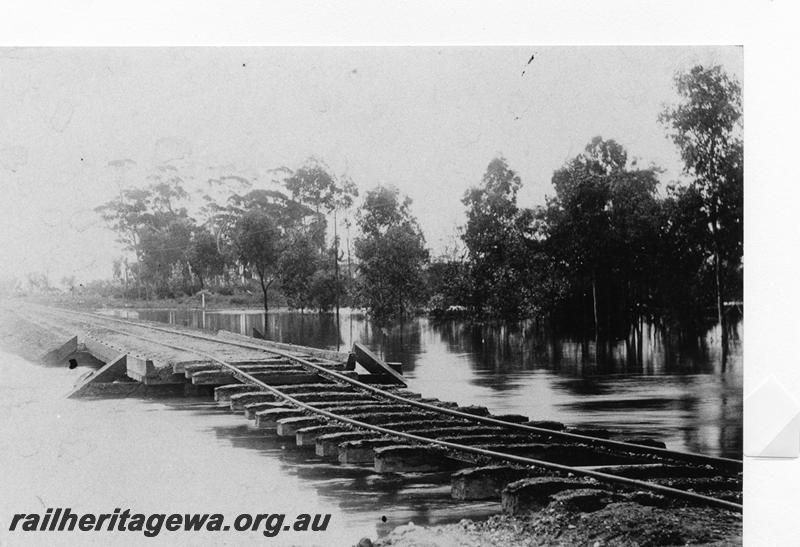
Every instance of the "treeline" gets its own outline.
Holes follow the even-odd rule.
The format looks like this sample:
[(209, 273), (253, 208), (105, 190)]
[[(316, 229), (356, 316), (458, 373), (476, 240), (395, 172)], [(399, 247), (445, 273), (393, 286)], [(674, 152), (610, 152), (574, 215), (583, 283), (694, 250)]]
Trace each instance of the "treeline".
[[(742, 299), (742, 192), (741, 89), (718, 67), (697, 67), (675, 78), (682, 102), (666, 109), (659, 120), (682, 154), (689, 183), (660, 187), (658, 166), (640, 167), (616, 140), (594, 137), (583, 152), (552, 174), (553, 193), (542, 206), (524, 207), (516, 200), (523, 181), (502, 157), (491, 160), (480, 184), (465, 193), (466, 222), (460, 235), (460, 252), (431, 259), (420, 227), (410, 211), (411, 201), (394, 189), (379, 186), (367, 192), (356, 207), (357, 187), (347, 176), (335, 176), (319, 161), (311, 160), (294, 172), (284, 168), (277, 186), (233, 193), (223, 202), (208, 196), (194, 218), (186, 210), (187, 195), (177, 170), (162, 167), (146, 188), (128, 189), (98, 209), (136, 260), (116, 262), (115, 277), (128, 296), (160, 298), (209, 288), (219, 293), (259, 286), (266, 310), (270, 297), (284, 299), (292, 308), (330, 310), (342, 303), (363, 307), (379, 320), (392, 319), (424, 309), (442, 312), (457, 310), (479, 316), (508, 318), (539, 317), (556, 328), (594, 334), (595, 339), (617, 339), (641, 332), (642, 321), (657, 320), (700, 331), (710, 310), (724, 326), (724, 301)], [(356, 219), (357, 236), (350, 242), (350, 219)]]
[(133, 254), (133, 262), (121, 257), (114, 264), (114, 278), (128, 296), (148, 299), (177, 297), (208, 289), (224, 294), (250, 290), (254, 283), (260, 289), (265, 310), (269, 310), (269, 295), (278, 295), (294, 308), (329, 310), (338, 303), (338, 296), (346, 292), (343, 279), (338, 273), (340, 259), (338, 232), (330, 243), (327, 234), (329, 215), (336, 219), (340, 212), (350, 208), (357, 193), (355, 186), (347, 177), (335, 177), (317, 160), (312, 159), (297, 171), (279, 170), (284, 176), (279, 188), (254, 188), (251, 182), (233, 175), (246, 192), (232, 192), (223, 203), (209, 195), (203, 195), (204, 204), (193, 217), (187, 211), (188, 197), (183, 180), (175, 167), (161, 167), (144, 188), (128, 188), (121, 191), (119, 196), (95, 209), (116, 233), (120, 242)]
[(659, 167), (640, 167), (617, 141), (594, 137), (583, 152), (552, 174), (554, 193), (543, 206), (524, 208), (516, 200), (522, 181), (501, 157), (491, 161), (480, 185), (469, 190), (463, 200), (468, 215), (463, 235), (466, 251), (463, 262), (444, 261), (431, 265), (431, 280), (442, 307), (463, 306), (480, 313), (505, 317), (540, 317), (559, 330), (593, 335), (596, 341), (637, 338), (640, 349), (643, 322), (657, 322), (697, 333), (709, 327), (709, 315), (722, 325), (722, 348), (727, 348), (725, 302), (742, 300), (743, 262), (743, 149), (741, 137), (741, 89), (718, 67), (697, 67), (675, 78), (682, 103), (666, 108), (659, 119), (680, 151), (690, 183), (659, 189)]

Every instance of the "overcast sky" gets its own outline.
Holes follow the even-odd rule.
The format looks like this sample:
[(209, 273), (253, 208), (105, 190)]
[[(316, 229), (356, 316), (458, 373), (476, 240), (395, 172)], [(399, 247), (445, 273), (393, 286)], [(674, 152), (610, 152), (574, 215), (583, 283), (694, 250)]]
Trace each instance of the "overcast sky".
[(461, 198), (468, 187), (478, 184), (489, 161), (501, 153), (522, 178), (521, 206), (537, 205), (551, 192), (550, 175), (596, 135), (618, 140), (645, 166), (652, 162), (666, 169), (662, 182), (679, 178), (682, 165), (675, 148), (656, 119), (664, 104), (676, 101), (672, 75), (696, 64), (718, 64), (742, 81), (742, 50), (735, 47), (525, 47), (405, 48), (10, 49), (0, 50), (0, 222), (0, 276), (23, 276), (30, 271), (47, 272), (54, 284), (67, 274), (85, 280), (110, 276), (112, 260), (122, 251), (92, 209), (117, 194), (120, 185), (140, 185), (155, 166), (166, 163), (179, 167), (190, 188), (201, 188), (208, 178), (228, 173), (249, 176), (258, 185), (269, 181), (268, 169), (283, 166), (298, 168), (310, 154), (322, 158), (337, 174), (349, 174), (362, 192), (378, 184), (394, 184), (414, 200), (413, 209), (435, 254), (441, 250), (465, 219)]

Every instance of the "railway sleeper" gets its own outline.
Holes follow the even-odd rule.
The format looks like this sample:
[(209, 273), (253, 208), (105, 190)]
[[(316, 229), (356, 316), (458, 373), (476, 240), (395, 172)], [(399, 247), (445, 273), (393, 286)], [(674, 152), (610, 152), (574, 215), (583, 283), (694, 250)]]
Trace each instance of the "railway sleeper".
[[(408, 410), (400, 409), (383, 411), (384, 408), (392, 408), (390, 407), (379, 407), (371, 411), (367, 410), (371, 407), (351, 407), (348, 409), (337, 409), (336, 413), (361, 422), (373, 424), (386, 423), (392, 421), (410, 421), (420, 419), (420, 416), (409, 412)], [(277, 421), (284, 418), (306, 416), (308, 411), (303, 409), (289, 408), (271, 408), (269, 409), (260, 411), (255, 414), (255, 426), (260, 429), (277, 429)], [(369, 413), (362, 414), (365, 410)]]
[(255, 420), (258, 412), (271, 409), (289, 409), (293, 407), (281, 401), (275, 401), (271, 402), (252, 403), (245, 405), (243, 410), (245, 417), (249, 420)]
[[(375, 455), (374, 449), (390, 444), (396, 444), (398, 440), (392, 440), (391, 436), (384, 436), (379, 438), (367, 437), (362, 441), (352, 440), (339, 446), (339, 462), (344, 463), (364, 463), (373, 460)], [(488, 441), (492, 442), (492, 447), (498, 451), (503, 451), (507, 448), (529, 447), (531, 440), (524, 436), (514, 436), (502, 437), (482, 435), (478, 436), (437, 437), (438, 440), (470, 446)], [(464, 458), (458, 453), (454, 453), (453, 458), (467, 461), (471, 461), (470, 457)], [(398, 437), (401, 443), (405, 441), (402, 437)], [(333, 453), (333, 448), (329, 447), (329, 452)]]
[[(277, 421), (277, 427), (276, 431), (278, 436), (282, 436), (287, 437), (292, 436), (296, 437), (298, 430), (311, 427), (320, 426), (326, 423), (322, 417), (308, 416), (306, 417), (294, 417), (281, 419)], [(299, 442), (297, 446), (302, 446)]]
[[(441, 431), (448, 431), (459, 432), (470, 428), (469, 424), (465, 422), (461, 422), (450, 419), (431, 419), (429, 420), (402, 422), (394, 422), (375, 424), (388, 429), (405, 432), (422, 436), (430, 435), (434, 435)], [(314, 426), (302, 428), (296, 431), (296, 441), (299, 446), (313, 445), (317, 436), (324, 434), (340, 432), (352, 431), (354, 426), (327, 424), (328, 425)]]
[(563, 423), (554, 421), (546, 420), (532, 420), (523, 423), (527, 426), (556, 431), (563, 431), (567, 428)]
[[(197, 361), (184, 361), (173, 363), (173, 372), (177, 374), (181, 374), (188, 370), (195, 372), (203, 370), (214, 370), (219, 369), (220, 365), (211, 361), (203, 360)], [(229, 363), (235, 366), (262, 365), (288, 363), (287, 359), (281, 356), (276, 356), (255, 360), (241, 361)]]
[(457, 469), (465, 466), (464, 462), (455, 459), (447, 451), (437, 447), (400, 444), (394, 444), (375, 448), (374, 467), (377, 473), (427, 472), (448, 469)]
[[(289, 394), (295, 399), (301, 402), (310, 403), (337, 401), (351, 401), (369, 399), (369, 395), (353, 390), (348, 391), (342, 390), (343, 391), (321, 392), (312, 392), (314, 391), (299, 393)], [(373, 401), (378, 401), (378, 399), (372, 398)]]
[(260, 386), (238, 383), (232, 383), (225, 385), (216, 387), (214, 390), (214, 400), (217, 402), (222, 404), (229, 403), (231, 397), (235, 394), (243, 393), (260, 392), (264, 391)]
[[(338, 410), (339, 407), (344, 407), (351, 408), (353, 407), (368, 408), (373, 406), (378, 402), (374, 401), (351, 401), (344, 403), (340, 402), (336, 403), (332, 402), (330, 403), (314, 404), (313, 407), (328, 410)], [(257, 412), (279, 406), (286, 406), (290, 404), (279, 401), (273, 402), (253, 403), (246, 405), (244, 411), (247, 419), (254, 419)]]
[[(287, 368), (297, 369), (298, 365), (285, 360), (279, 361), (259, 362), (229, 363), (244, 371), (257, 371), (262, 369), (271, 370), (269, 369), (280, 370)], [(174, 371), (179, 374), (183, 373), (187, 379), (194, 374), (201, 372), (214, 371), (218, 371), (222, 370), (222, 365), (210, 361), (205, 363), (189, 364), (183, 365), (181, 371)], [(172, 369), (178, 368), (178, 363)]]
[[(277, 385), (272, 386), (277, 390), (290, 395), (309, 392), (314, 393), (321, 393), (347, 390), (348, 386), (338, 383), (322, 381), (326, 383)], [(227, 403), (234, 394), (255, 392), (268, 393), (272, 393), (257, 385), (238, 383), (238, 381), (227, 385), (219, 386), (215, 388), (215, 401), (222, 403)]]
[[(538, 443), (534, 442), (504, 445), (495, 443), (478, 445), (474, 447), (512, 455), (522, 456), (543, 461), (572, 466), (601, 465), (616, 465), (636, 462), (635, 458), (629, 455), (600, 450), (583, 445), (548, 443)], [(479, 457), (473, 461), (480, 461), (486, 457)]]
[(318, 436), (315, 442), (315, 451), (316, 455), (327, 458), (337, 458), (339, 454), (339, 445), (348, 441), (358, 441), (380, 439), (384, 437), (380, 434), (375, 432), (361, 431), (348, 431), (344, 432), (331, 433)]
[[(258, 380), (270, 385), (283, 384), (309, 384), (318, 382), (323, 379), (317, 374), (306, 372), (302, 370), (289, 371), (265, 372), (253, 374), (251, 375)], [(220, 371), (205, 371), (192, 375), (192, 384), (209, 385), (224, 385), (232, 383), (238, 380), (230, 372)]]
[[(291, 373), (306, 372), (303, 368), (293, 364), (277, 364), (275, 365), (254, 365), (243, 367), (237, 367), (240, 371), (253, 375), (267, 373)], [(231, 373), (217, 365), (216, 368), (196, 371), (185, 370), (184, 374), (187, 379), (191, 379), (198, 374), (208, 374), (213, 377), (210, 373), (217, 372), (220, 376), (229, 375)]]
[(707, 465), (702, 466), (679, 465), (660, 463), (649, 463), (647, 464), (637, 464), (613, 466), (592, 466), (584, 467), (584, 469), (620, 476), (637, 479), (676, 478), (688, 478), (713, 477), (727, 474), (724, 471)]
[(375, 412), (364, 414), (357, 414), (346, 416), (351, 419), (370, 425), (385, 427), (389, 424), (394, 424), (404, 422), (418, 422), (427, 419), (436, 419), (437, 415), (432, 413), (411, 412), (407, 410), (398, 412)]
[[(341, 425), (322, 424), (318, 425), (314, 425), (297, 429), (295, 433), (296, 443), (299, 446), (315, 446), (317, 438), (322, 435), (351, 431), (353, 429)], [(279, 426), (280, 428), (280, 423), (290, 419), (289, 417), (287, 419), (279, 421)], [(299, 420), (300, 418), (294, 418)]]
[(405, 429), (404, 432), (411, 434), (429, 438), (436, 438), (462, 435), (466, 436), (477, 435), (488, 435), (501, 436), (508, 432), (500, 427), (489, 426), (459, 425), (453, 425), (445, 423), (428, 426), (424, 425), (416, 429)]
[(243, 411), (247, 405), (266, 402), (275, 402), (279, 400), (277, 396), (270, 392), (266, 391), (254, 391), (252, 392), (245, 392), (232, 395), (229, 400), (230, 402), (230, 407), (232, 411)]
[(742, 483), (738, 479), (718, 477), (685, 478), (660, 478), (651, 480), (650, 482), (683, 490), (692, 491), (705, 494), (707, 493), (733, 490), (737, 489), (741, 491)]
[(451, 435), (443, 434), (434, 438), (441, 441), (472, 446), (485, 445), (503, 446), (508, 445), (524, 445), (527, 443), (542, 443), (541, 439), (530, 435), (514, 433), (507, 433), (503, 435), (499, 435), (495, 433), (487, 434), (480, 433), (478, 434), (459, 434)]
[(381, 437), (350, 440), (338, 444), (337, 449), (337, 453), (338, 461), (343, 464), (367, 464), (374, 465), (375, 453), (375, 449), (404, 442), (403, 438), (395, 438), (388, 436), (381, 436)]
[(284, 418), (306, 416), (305, 411), (299, 409), (286, 407), (284, 408), (273, 408), (259, 411), (255, 415), (255, 427), (259, 429), (277, 429), (277, 421)]
[(593, 489), (597, 487), (597, 482), (591, 479), (547, 477), (533, 477), (515, 481), (505, 486), (501, 493), (501, 506), (504, 513), (512, 515), (517, 515), (531, 511), (540, 510), (553, 501), (553, 496), (565, 491), (574, 490)]
[(526, 478), (541, 476), (546, 472), (537, 468), (518, 467), (503, 465), (493, 465), (489, 466), (475, 467), (461, 470), (451, 475), (451, 497), (458, 500), (479, 500), (500, 499), (503, 488), (510, 483)]

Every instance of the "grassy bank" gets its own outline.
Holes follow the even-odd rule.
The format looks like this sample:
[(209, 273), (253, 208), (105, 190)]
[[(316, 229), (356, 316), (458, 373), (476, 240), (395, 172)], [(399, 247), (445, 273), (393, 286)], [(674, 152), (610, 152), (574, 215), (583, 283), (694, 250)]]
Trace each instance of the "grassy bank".
[[(174, 298), (146, 300), (104, 296), (93, 294), (75, 295), (55, 294), (53, 295), (37, 295), (23, 296), (15, 298), (19, 303), (27, 301), (32, 303), (80, 309), (120, 308), (143, 309), (159, 309), (163, 308), (178, 309), (200, 309), (203, 301), (199, 295), (183, 296)], [(205, 309), (239, 309), (244, 308), (263, 309), (263, 300), (261, 294), (252, 294), (242, 293), (233, 295), (205, 294)], [(285, 304), (278, 300), (270, 303), (270, 309), (280, 307)]]

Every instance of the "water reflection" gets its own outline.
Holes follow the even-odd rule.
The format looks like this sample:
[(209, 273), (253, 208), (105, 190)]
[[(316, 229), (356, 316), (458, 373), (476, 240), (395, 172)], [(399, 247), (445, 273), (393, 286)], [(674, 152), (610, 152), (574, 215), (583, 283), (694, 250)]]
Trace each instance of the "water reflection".
[(718, 346), (719, 328), (711, 330), (703, 336), (687, 340), (645, 325), (641, 359), (631, 359), (631, 349), (622, 341), (610, 347), (599, 361), (592, 342), (557, 337), (545, 332), (534, 322), (473, 324), (467, 321), (420, 318), (389, 328), (375, 326), (361, 313), (344, 309), (339, 332), (334, 316), (277, 311), (266, 316), (258, 311), (124, 310), (109, 313), (214, 330), (222, 329), (250, 335), (254, 326), (273, 340), (325, 348), (350, 347), (355, 340), (366, 344), (388, 361), (402, 362), (410, 387), (427, 395), (466, 404), (482, 404), (497, 412), (525, 414), (536, 419), (552, 419), (583, 427), (622, 429), (626, 434), (655, 436), (666, 442), (669, 448), (736, 457), (741, 456), (742, 434), (742, 352), (743, 324), (740, 320), (731, 334), (732, 348), (724, 371)]

